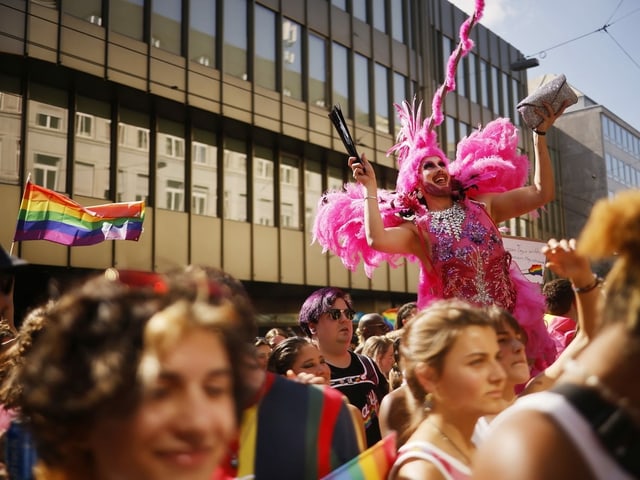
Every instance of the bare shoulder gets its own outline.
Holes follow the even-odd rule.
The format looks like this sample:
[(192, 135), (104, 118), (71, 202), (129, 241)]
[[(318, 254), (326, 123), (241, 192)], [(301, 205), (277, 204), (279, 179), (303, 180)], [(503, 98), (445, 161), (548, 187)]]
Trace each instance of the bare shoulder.
[(492, 431), (477, 451), (474, 460), (474, 479), (487, 480), (491, 479), (514, 480), (535, 480), (543, 478), (549, 480), (572, 478), (591, 479), (591, 474), (582, 457), (566, 434), (549, 416), (537, 411), (520, 411), (503, 420)]
[(398, 471), (393, 480), (413, 480), (417, 479), (430, 480), (445, 480), (445, 478), (435, 465), (428, 461), (420, 459), (415, 459), (406, 462)]

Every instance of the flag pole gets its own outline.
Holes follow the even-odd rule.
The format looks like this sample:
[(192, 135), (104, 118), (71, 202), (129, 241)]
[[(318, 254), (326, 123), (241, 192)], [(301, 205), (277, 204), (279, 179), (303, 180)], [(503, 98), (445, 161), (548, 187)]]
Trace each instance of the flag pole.
[[(24, 201), (27, 189), (28, 184), (30, 183), (31, 173), (32, 172), (29, 172), (25, 184), (25, 188), (24, 188), (21, 202), (20, 207), (21, 207), (23, 201)], [(9, 255), (12, 255), (15, 243), (15, 235), (17, 232), (17, 221), (16, 224), (16, 228), (14, 232), (14, 236), (10, 247)]]

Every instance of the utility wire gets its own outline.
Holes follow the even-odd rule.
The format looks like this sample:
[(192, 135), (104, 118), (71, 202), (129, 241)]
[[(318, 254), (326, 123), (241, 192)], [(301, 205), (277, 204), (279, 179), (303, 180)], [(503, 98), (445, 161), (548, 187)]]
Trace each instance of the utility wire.
[(599, 32), (605, 32), (613, 41), (632, 62), (640, 70), (640, 65), (624, 48), (613, 36), (608, 30), (608, 28), (623, 19), (628, 18), (640, 10), (640, 7), (633, 10), (624, 16), (614, 21), (610, 21), (616, 13), (618, 11), (624, 0), (620, 0), (620, 1), (607, 21), (604, 25), (590, 32), (580, 35), (579, 36), (544, 49), (532, 54), (525, 56), (525, 58), (530, 58), (542, 55), (549, 51), (587, 37)]

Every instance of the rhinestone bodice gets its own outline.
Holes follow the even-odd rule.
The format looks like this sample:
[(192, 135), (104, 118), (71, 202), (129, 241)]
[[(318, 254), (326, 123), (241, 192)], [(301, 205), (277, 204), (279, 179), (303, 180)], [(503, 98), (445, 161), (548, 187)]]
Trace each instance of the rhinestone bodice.
[(496, 304), (512, 312), (515, 307), (516, 293), (509, 274), (511, 255), (505, 251), (500, 233), (482, 204), (468, 200), (457, 202), (449, 209), (436, 212), (430, 212), (415, 221), (421, 231), (427, 233), (430, 242), (433, 273), (437, 285), (432, 286), (432, 292), (439, 298), (463, 298), (476, 305)]

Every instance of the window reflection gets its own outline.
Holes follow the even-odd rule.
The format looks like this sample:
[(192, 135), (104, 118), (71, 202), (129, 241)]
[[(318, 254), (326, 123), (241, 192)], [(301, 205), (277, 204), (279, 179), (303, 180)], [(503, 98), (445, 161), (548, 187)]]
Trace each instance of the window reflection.
[(191, 60), (193, 60), (204, 66), (216, 68), (216, 10), (217, 0), (190, 0), (189, 39), (189, 52)]
[(333, 78), (333, 103), (339, 104), (345, 117), (350, 117), (349, 102), (348, 103), (349, 93), (349, 77), (348, 52), (347, 48), (337, 43), (332, 43), (333, 51), (332, 72)]
[[(393, 102), (401, 105), (403, 101), (407, 100), (411, 102), (407, 95), (407, 80), (405, 76), (397, 72), (393, 72)], [(395, 108), (394, 108), (395, 130), (396, 135), (399, 130), (400, 125), (395, 114)]]
[(367, 0), (352, 0), (353, 16), (365, 22), (367, 21), (367, 10), (366, 6)]
[(101, 0), (65, 0), (62, 4), (61, 9), (62, 7), (63, 12), (82, 19), (99, 26), (103, 24), (102, 17), (101, 18), (102, 13)]
[(110, 14), (110, 19), (109, 28), (113, 31), (141, 41), (143, 40), (143, 29), (144, 21), (143, 17), (144, 11), (144, 0), (110, 0), (109, 8)]
[(489, 67), (487, 62), (483, 60), (480, 60), (480, 71), (479, 78), (480, 76), (481, 96), (481, 103), (483, 106), (488, 108), (490, 104), (489, 85)]
[(223, 20), (224, 24), (223, 63), (223, 71), (229, 74), (243, 79), (248, 81), (247, 66), (247, 0), (225, 0), (224, 9), (224, 16)]
[(247, 222), (247, 164), (246, 145), (244, 141), (230, 138), (226, 138), (223, 159), (223, 179), (224, 183), (223, 198), (223, 214), (225, 219)]
[(116, 182), (117, 186), (117, 196), (116, 201), (120, 202), (127, 201), (138, 201), (142, 200), (149, 203), (149, 119), (146, 114), (123, 108), (120, 111), (120, 119), (118, 125), (118, 169)]
[(156, 191), (157, 207), (172, 210), (185, 211), (185, 151), (184, 128), (181, 123), (175, 122), (160, 118), (158, 122), (157, 147), (156, 156)]
[(217, 165), (217, 141), (214, 133), (198, 129), (194, 129), (193, 133), (192, 150), (192, 214), (212, 216), (218, 216), (217, 209), (217, 178), (218, 174)]
[(310, 33), (309, 38), (309, 103), (323, 108), (327, 106), (327, 92), (326, 77), (327, 73), (326, 52), (326, 40)]
[(322, 176), (321, 165), (319, 161), (307, 159), (305, 163), (304, 180), (304, 197), (305, 219), (305, 232), (311, 232), (316, 213), (317, 204), (322, 194)]
[(110, 198), (109, 186), (110, 182), (110, 145), (111, 141), (110, 132), (111, 125), (109, 104), (85, 97), (79, 96), (76, 103), (77, 107), (75, 122), (74, 151), (75, 157), (74, 166), (74, 193), (97, 198)]
[(255, 70), (255, 80), (256, 84), (271, 90), (276, 90), (276, 17), (275, 12), (259, 5), (255, 5), (255, 10)]
[(400, 42), (405, 42), (404, 21), (404, 16), (405, 0), (396, 0), (394, 6), (391, 10), (391, 23), (392, 37), (396, 40)]
[[(299, 158), (292, 156), (285, 155), (281, 157), (280, 174), (280, 226), (284, 228), (288, 228), (300, 230), (300, 199), (299, 176)], [(321, 197), (319, 195), (316, 200)]]
[(151, 46), (168, 51), (177, 55), (181, 55), (181, 31), (182, 11), (181, 0), (164, 0), (159, 2), (155, 1), (151, 3), (152, 7), (151, 20)]
[(356, 53), (354, 56), (355, 94), (356, 111), (355, 118), (356, 122), (368, 125), (370, 125), (370, 108), (369, 103), (370, 99), (369, 88), (369, 82), (368, 59), (364, 56)]
[(26, 161), (26, 175), (30, 174), (33, 182), (44, 187), (64, 192), (66, 187), (67, 120), (68, 116), (66, 92), (39, 84), (32, 84), (30, 90), (27, 152)]
[[(387, 25), (385, 7), (385, 0), (373, 0), (373, 25), (376, 29), (386, 33), (387, 31)], [(401, 6), (395, 5), (396, 9), (400, 11), (400, 15), (402, 11)]]
[[(13, 91), (7, 91), (11, 88), (1, 75), (0, 78), (0, 182), (5, 183), (17, 184), (19, 181), (19, 166), (21, 146), (20, 137), (20, 130), (22, 111), (22, 98), (18, 93), (18, 88)], [(17, 78), (15, 83), (17, 88)]]
[(385, 133), (389, 133), (390, 129), (389, 122), (389, 113), (390, 103), (388, 97), (388, 69), (381, 64), (375, 63), (375, 99), (376, 111), (375, 109), (376, 130)]
[(291, 20), (284, 18), (282, 25), (282, 45), (283, 49), (282, 53), (283, 59), (283, 95), (302, 101), (302, 83), (301, 34), (302, 30), (301, 25)]
[(274, 168), (273, 151), (269, 148), (256, 145), (253, 162), (253, 222), (257, 224), (269, 226), (274, 226)]

